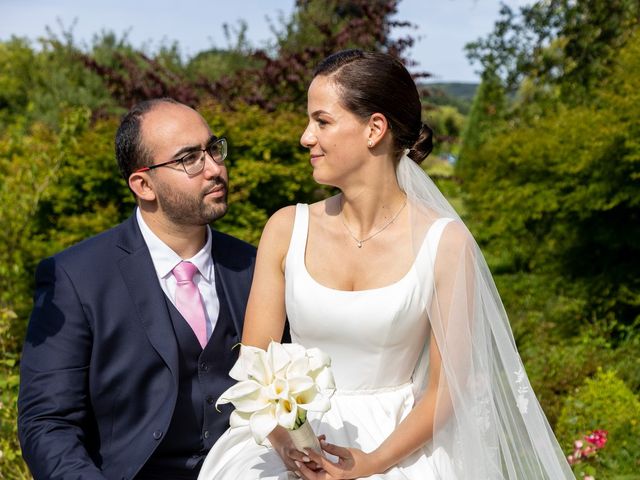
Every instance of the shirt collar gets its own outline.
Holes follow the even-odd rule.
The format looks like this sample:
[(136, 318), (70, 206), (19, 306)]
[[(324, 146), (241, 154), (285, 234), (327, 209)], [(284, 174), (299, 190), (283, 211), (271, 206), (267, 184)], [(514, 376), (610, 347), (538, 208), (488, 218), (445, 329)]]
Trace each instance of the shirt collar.
[(199, 272), (207, 282), (211, 281), (213, 266), (213, 262), (211, 254), (212, 238), (210, 227), (207, 225), (207, 237), (205, 245), (190, 259), (183, 259), (157, 236), (144, 221), (139, 208), (136, 208), (136, 219), (140, 228), (143, 237), (148, 248), (157, 274), (159, 278), (167, 278), (175, 267), (182, 261), (188, 261), (192, 263), (197, 267)]

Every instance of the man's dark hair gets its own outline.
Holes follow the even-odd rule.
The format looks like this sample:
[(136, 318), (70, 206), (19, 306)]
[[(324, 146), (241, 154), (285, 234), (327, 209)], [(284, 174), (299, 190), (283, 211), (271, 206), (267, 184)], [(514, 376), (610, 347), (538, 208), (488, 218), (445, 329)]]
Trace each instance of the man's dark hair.
[(132, 107), (124, 116), (117, 131), (115, 139), (115, 150), (118, 166), (122, 176), (127, 184), (130, 175), (136, 170), (140, 168), (151, 164), (152, 160), (148, 149), (142, 141), (141, 124), (142, 117), (161, 103), (180, 104), (180, 103), (171, 98), (160, 98), (156, 99), (152, 99), (141, 102)]

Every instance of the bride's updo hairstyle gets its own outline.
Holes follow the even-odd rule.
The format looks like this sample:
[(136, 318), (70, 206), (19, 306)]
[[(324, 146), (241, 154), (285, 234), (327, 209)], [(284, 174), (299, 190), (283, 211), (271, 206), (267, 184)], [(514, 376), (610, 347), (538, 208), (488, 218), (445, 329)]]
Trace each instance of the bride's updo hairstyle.
[(422, 162), (432, 150), (432, 130), (421, 121), (421, 103), (417, 88), (411, 76), (402, 63), (390, 55), (376, 52), (369, 52), (353, 49), (338, 52), (327, 57), (314, 69), (313, 76), (326, 76), (335, 84), (343, 107), (357, 116), (366, 119), (375, 113), (382, 113), (386, 118), (392, 134), (395, 158), (399, 159), (405, 149), (410, 149), (408, 156), (418, 164)]

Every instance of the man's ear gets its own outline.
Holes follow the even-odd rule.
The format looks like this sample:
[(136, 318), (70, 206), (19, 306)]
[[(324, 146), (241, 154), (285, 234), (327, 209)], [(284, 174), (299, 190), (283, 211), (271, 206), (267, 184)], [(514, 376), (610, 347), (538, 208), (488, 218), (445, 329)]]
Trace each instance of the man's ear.
[(142, 200), (148, 201), (152, 201), (156, 200), (156, 196), (153, 183), (150, 178), (149, 174), (146, 172), (135, 172), (130, 175), (128, 182), (129, 186), (136, 196)]
[(368, 145), (370, 148), (375, 146), (382, 140), (386, 133), (389, 128), (388, 122), (386, 118), (383, 114), (379, 113), (374, 113), (370, 116), (368, 124), (369, 130)]

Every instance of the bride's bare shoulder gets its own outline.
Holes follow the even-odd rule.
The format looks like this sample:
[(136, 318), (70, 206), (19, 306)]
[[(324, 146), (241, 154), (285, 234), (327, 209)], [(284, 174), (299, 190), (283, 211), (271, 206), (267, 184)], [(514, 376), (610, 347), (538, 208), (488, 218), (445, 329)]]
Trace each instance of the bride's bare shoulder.
[(340, 212), (340, 195), (338, 194), (327, 198), (309, 205), (309, 211), (310, 217), (315, 219), (320, 220), (324, 217), (330, 216), (333, 217)]
[(275, 212), (269, 219), (264, 227), (260, 241), (260, 247), (265, 248), (281, 250), (288, 248), (289, 240), (293, 231), (293, 227), (295, 219), (296, 207), (293, 205), (282, 208)]

